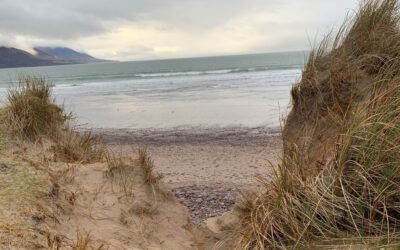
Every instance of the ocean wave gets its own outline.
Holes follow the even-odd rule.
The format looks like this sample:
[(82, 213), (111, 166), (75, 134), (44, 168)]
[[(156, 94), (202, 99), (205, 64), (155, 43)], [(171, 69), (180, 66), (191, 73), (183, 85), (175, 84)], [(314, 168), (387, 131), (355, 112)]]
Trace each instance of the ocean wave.
[(241, 73), (252, 72), (263, 71), (267, 71), (271, 69), (268, 67), (261, 67), (259, 68), (250, 68), (234, 69), (229, 72), (230, 73)]
[[(74, 77), (57, 81), (52, 79), (53, 82), (57, 82), (57, 88), (70, 88), (81, 87), (89, 85), (101, 85), (113, 83), (121, 83), (130, 84), (132, 80), (144, 80), (143, 84), (148, 84), (147, 79), (160, 79), (158, 81), (162, 79), (186, 77), (192, 77), (206, 75), (225, 75), (228, 79), (240, 77), (235, 75), (241, 74), (240, 79), (251, 81), (257, 81), (257, 79), (268, 79), (273, 78), (275, 82), (280, 82), (279, 78), (285, 79), (294, 75), (293, 70), (298, 71), (302, 67), (290, 66), (285, 68), (281, 67), (258, 67), (238, 68), (234, 68), (214, 70), (197, 71), (175, 72), (165, 72), (143, 73), (119, 74), (105, 74), (94, 77), (91, 75), (87, 75), (80, 77)], [(257, 72), (261, 72), (264, 71), (275, 72), (270, 74), (252, 75), (246, 73)], [(213, 79), (214, 83), (219, 81), (218, 79)], [(209, 86), (211, 89), (217, 86)], [(203, 80), (200, 81), (207, 81), (207, 79)]]
[(147, 73), (135, 74), (136, 77), (145, 78), (155, 78), (166, 77), (189, 76), (208, 75), (221, 74), (244, 73), (253, 72), (266, 71), (277, 70), (300, 69), (301, 69), (302, 65), (293, 65), (289, 66), (269, 67), (263, 67), (241, 68), (226, 69), (216, 70), (195, 71), (179, 72), (171, 72), (151, 73)]
[(208, 74), (225, 74), (230, 73), (231, 70), (209, 70), (205, 71), (197, 71), (177, 72), (171, 72), (153, 73), (149, 73), (135, 74), (136, 77), (146, 78), (165, 77), (186, 76), (206, 75)]

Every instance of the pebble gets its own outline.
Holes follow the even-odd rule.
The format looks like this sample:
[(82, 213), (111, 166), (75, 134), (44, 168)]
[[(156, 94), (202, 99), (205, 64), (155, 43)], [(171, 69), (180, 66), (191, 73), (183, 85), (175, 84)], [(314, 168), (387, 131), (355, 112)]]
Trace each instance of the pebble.
[(236, 188), (217, 187), (211, 186), (188, 186), (176, 188), (172, 190), (175, 195), (180, 202), (187, 207), (189, 211), (194, 222), (199, 224), (210, 217), (214, 217), (220, 215), (225, 212), (230, 210), (231, 207), (235, 202), (237, 198), (240, 194), (240, 189)]

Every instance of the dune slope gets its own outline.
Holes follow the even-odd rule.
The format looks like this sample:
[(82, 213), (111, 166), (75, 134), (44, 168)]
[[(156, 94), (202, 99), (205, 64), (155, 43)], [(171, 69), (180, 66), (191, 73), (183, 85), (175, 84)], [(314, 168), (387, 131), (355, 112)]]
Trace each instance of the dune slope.
[(145, 150), (140, 150), (137, 155), (117, 154), (104, 147), (90, 132), (78, 133), (68, 124), (72, 114), (66, 114), (63, 109), (55, 104), (51, 90), (44, 79), (28, 77), (21, 79), (20, 86), (9, 91), (7, 104), (0, 113), (0, 249), (202, 249), (202, 236), (191, 223), (187, 210), (177, 202), (173, 195), (163, 183), (162, 177), (154, 171), (153, 161)]
[(229, 216), (219, 219), (219, 228), (225, 230), (227, 237), (235, 242), (238, 249), (291, 248), (328, 247), (339, 248), (364, 245), (397, 247), (400, 238), (399, 229), (400, 211), (398, 207), (400, 184), (400, 156), (398, 146), (400, 139), (400, 111), (399, 72), (400, 34), (399, 2), (395, 0), (372, 0), (363, 2), (356, 14), (345, 23), (335, 36), (327, 36), (318, 47), (313, 50), (303, 72), (301, 81), (292, 88), (292, 109), (286, 121), (283, 131), (284, 150), (281, 163), (275, 166), (275, 174), (272, 181), (264, 181), (264, 191), (249, 193), (243, 196)]

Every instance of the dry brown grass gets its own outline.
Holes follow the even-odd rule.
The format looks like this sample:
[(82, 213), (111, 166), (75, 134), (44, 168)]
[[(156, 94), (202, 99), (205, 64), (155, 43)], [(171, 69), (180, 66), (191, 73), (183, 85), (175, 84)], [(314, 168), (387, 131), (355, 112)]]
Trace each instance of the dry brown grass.
[(96, 244), (96, 243), (92, 238), (89, 232), (84, 234), (78, 231), (76, 241), (69, 247), (73, 250), (99, 250), (106, 249), (105, 245), (103, 244)]
[(351, 246), (396, 248), (400, 239), (400, 154), (399, 146), (400, 138), (400, 33), (399, 6), (397, 0), (372, 0), (365, 1), (353, 19), (349, 19), (332, 44), (327, 38), (318, 49), (314, 51), (304, 71), (302, 81), (292, 89), (293, 107), (284, 130), (285, 148), (281, 163), (274, 168), (274, 176), (271, 181), (263, 181), (264, 192), (242, 197), (235, 208), (240, 214), (240, 222), (234, 230), (233, 237), (237, 244), (237, 249), (294, 248), (300, 249), (317, 247), (324, 248), (344, 248), (331, 243)]
[(6, 107), (6, 125), (13, 136), (16, 136), (24, 139), (35, 140), (44, 135), (47, 136), (54, 136), (58, 131), (71, 116), (64, 113), (63, 108), (55, 104), (50, 85), (46, 81), (44, 78), (36, 77), (24, 77), (19, 80), (19, 86), (14, 88), (9, 89), (7, 96), (8, 103)]
[(139, 185), (145, 184), (149, 186), (154, 196), (154, 200), (156, 205), (158, 197), (157, 194), (160, 193), (165, 197), (167, 197), (170, 195), (164, 190), (160, 189), (160, 181), (163, 176), (155, 172), (153, 160), (151, 158), (146, 149), (139, 149), (137, 158), (128, 157), (121, 154), (116, 154), (110, 151), (106, 154), (106, 158), (108, 166), (107, 175), (113, 178), (112, 179), (127, 196), (132, 196), (134, 193), (134, 189)]
[(59, 134), (55, 139), (54, 145), (51, 146), (51, 150), (54, 152), (54, 161), (61, 161), (71, 163), (75, 162), (86, 163), (96, 162), (102, 160), (105, 154), (105, 147), (101, 145), (97, 137), (96, 137), (90, 132), (78, 133), (71, 129), (66, 129), (59, 133)]
[(72, 247), (73, 250), (88, 250), (89, 248), (89, 243), (91, 242), (91, 238), (89, 233), (84, 235), (77, 233), (77, 239), (73, 246)]
[(116, 174), (120, 174), (124, 169), (128, 168), (130, 164), (127, 163), (133, 160), (132, 159), (125, 157), (124, 157), (122, 153), (118, 154), (117, 154), (110, 150), (108, 150), (105, 156), (107, 163), (107, 167), (108, 167), (107, 171), (107, 175), (113, 178)]
[(119, 186), (120, 191), (124, 192), (126, 196), (132, 196), (134, 193), (134, 188), (137, 183), (136, 182), (138, 172), (132, 158), (125, 157), (121, 154), (116, 154), (112, 151), (108, 151), (106, 155), (106, 159), (108, 168), (107, 172), (107, 176), (111, 177), (113, 181)]
[(164, 177), (160, 174), (155, 172), (154, 167), (154, 163), (151, 157), (148, 153), (146, 148), (140, 148), (138, 152), (139, 158), (138, 156), (138, 161), (145, 171), (146, 175), (146, 182), (152, 185), (155, 185)]
[(35, 169), (21, 162), (14, 162), (1, 164), (0, 178), (0, 249), (28, 249), (34, 247), (45, 247), (46, 238), (42, 235), (40, 230), (34, 230), (41, 228), (42, 223), (47, 219), (52, 220), (54, 217), (54, 208), (51, 202), (52, 199), (51, 194), (52, 186), (51, 177), (44, 171)]
[[(5, 129), (9, 131), (11, 135), (23, 139), (27, 139), (32, 141), (40, 139), (43, 136), (50, 138), (52, 141), (51, 149), (54, 154), (54, 160), (58, 161), (87, 163), (102, 160), (105, 152), (104, 147), (100, 144), (98, 139), (89, 132), (79, 133), (70, 127), (68, 121), (72, 119), (72, 114), (66, 114), (63, 108), (57, 105), (52, 95), (52, 90), (50, 85), (46, 82), (45, 78), (27, 76), (20, 79), (18, 87), (9, 89), (7, 97), (8, 103), (4, 110), (0, 115), (0, 121), (4, 121)], [(2, 115), (4, 112), (4, 120)]]

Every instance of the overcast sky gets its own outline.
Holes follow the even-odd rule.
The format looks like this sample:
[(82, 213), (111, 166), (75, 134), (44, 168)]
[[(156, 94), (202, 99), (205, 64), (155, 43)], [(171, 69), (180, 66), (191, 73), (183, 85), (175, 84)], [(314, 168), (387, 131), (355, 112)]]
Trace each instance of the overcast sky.
[(0, 45), (10, 46), (27, 49), (37, 46), (65, 46), (89, 53), (100, 58), (120, 60), (133, 60), (250, 53), (301, 50), (310, 48), (310, 40), (340, 25), (346, 13), (358, 7), (358, 0), (196, 0), (33, 0), (0, 0)]

